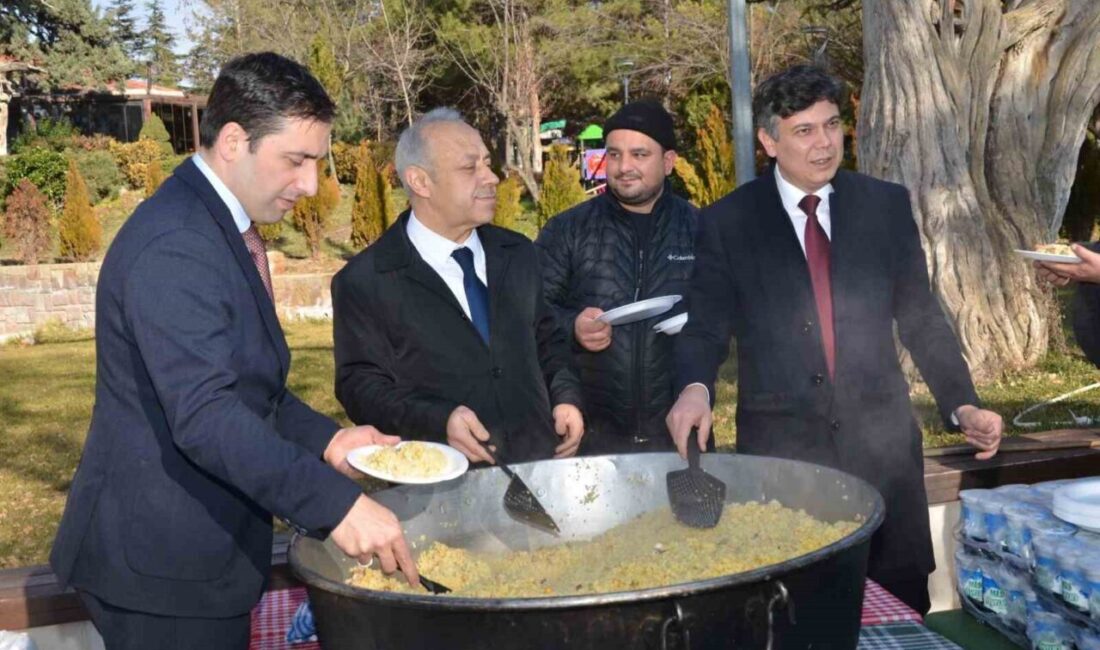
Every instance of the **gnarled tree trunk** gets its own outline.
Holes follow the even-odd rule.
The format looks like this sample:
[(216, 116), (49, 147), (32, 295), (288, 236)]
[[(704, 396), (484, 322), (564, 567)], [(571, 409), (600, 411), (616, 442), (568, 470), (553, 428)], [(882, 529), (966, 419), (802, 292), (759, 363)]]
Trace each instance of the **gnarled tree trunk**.
[(1100, 98), (1100, 3), (1095, 0), (909, 0), (862, 2), (865, 67), (858, 128), (860, 168), (869, 174), (904, 184), (910, 190), (934, 288), (954, 325), (974, 375), (981, 377), (1035, 362), (1046, 350), (1051, 331), (1049, 295), (1037, 284), (1032, 268), (1011, 251), (1055, 239), (1065, 209), (1087, 123)]

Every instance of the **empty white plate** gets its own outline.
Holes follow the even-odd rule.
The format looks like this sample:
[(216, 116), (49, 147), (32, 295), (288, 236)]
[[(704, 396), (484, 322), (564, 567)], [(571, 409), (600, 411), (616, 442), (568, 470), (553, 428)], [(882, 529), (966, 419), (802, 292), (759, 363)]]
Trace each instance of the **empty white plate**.
[(656, 331), (668, 335), (676, 335), (681, 331), (688, 321), (688, 314), (685, 312), (659, 322), (652, 327)]
[(623, 325), (647, 319), (665, 313), (683, 298), (679, 295), (668, 295), (648, 299), (624, 305), (610, 310), (595, 319), (614, 325)]

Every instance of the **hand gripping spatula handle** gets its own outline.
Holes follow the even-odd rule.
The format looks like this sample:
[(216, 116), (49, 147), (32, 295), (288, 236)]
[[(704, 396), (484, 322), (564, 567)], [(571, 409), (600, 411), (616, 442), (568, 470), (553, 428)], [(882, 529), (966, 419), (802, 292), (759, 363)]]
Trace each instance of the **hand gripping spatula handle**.
[[(510, 479), (508, 487), (503, 498), (504, 508), (514, 517), (523, 522), (555, 534), (560, 533), (559, 527), (524, 481), (509, 467), (494, 456), (496, 464)], [(488, 444), (479, 440), (479, 444), (492, 455), (488, 448)]]
[(726, 486), (724, 482), (704, 471), (700, 465), (700, 452), (698, 446), (698, 431), (693, 427), (687, 443), (688, 469), (670, 471), (666, 476), (666, 483), (671, 510), (678, 521), (688, 526), (698, 528), (711, 528), (716, 526), (721, 516), (725, 500)]

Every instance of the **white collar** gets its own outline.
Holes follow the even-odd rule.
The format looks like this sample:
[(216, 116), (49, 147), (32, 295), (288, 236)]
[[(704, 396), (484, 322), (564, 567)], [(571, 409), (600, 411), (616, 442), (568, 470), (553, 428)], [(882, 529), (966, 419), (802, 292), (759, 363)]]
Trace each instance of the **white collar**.
[(196, 153), (191, 158), (195, 165), (210, 183), (229, 210), (240, 233), (244, 233), (253, 224), (242, 204), (232, 192), (209, 166), (205, 161), (200, 153)]
[[(779, 165), (775, 164), (775, 175), (779, 194), (785, 210), (789, 214), (805, 216), (798, 204), (807, 193), (798, 188), (785, 179), (780, 171)], [(835, 191), (830, 182), (812, 194), (821, 198), (821, 205), (827, 209), (829, 204), (829, 195)]]
[(482, 255), (482, 247), (476, 229), (472, 230), (465, 242), (459, 244), (431, 230), (415, 217), (415, 213), (411, 213), (406, 229), (407, 235), (418, 252), (431, 267), (439, 268), (452, 259), (451, 255), (454, 250), (464, 247), (470, 249), (476, 259)]

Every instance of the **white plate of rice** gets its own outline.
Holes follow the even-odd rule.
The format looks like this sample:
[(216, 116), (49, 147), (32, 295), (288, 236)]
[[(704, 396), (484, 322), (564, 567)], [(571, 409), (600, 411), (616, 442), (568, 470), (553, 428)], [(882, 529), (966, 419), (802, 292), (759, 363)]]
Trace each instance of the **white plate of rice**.
[(1068, 263), (1077, 264), (1084, 261), (1074, 253), (1072, 248), (1067, 244), (1045, 244), (1037, 246), (1035, 250), (1016, 249), (1015, 252), (1023, 257), (1042, 262), (1063, 263)]
[(467, 471), (469, 464), (467, 459), (462, 453), (450, 446), (438, 443), (422, 441), (405, 441), (393, 446), (385, 445), (369, 445), (350, 450), (347, 459), (350, 465), (363, 473), (388, 482), (408, 484), (428, 484), (454, 479)]

